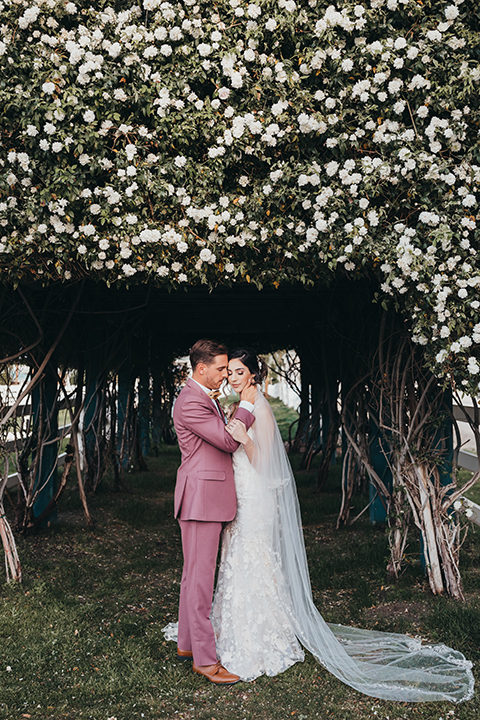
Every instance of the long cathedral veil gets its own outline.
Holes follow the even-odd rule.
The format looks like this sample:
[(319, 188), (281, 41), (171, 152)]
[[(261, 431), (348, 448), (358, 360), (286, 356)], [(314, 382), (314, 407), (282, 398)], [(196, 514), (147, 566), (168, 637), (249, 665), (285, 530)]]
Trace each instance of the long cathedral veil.
[(256, 447), (252, 462), (271, 497), (271, 501), (276, 509), (273, 528), (274, 550), (281, 563), (291, 601), (292, 619), (298, 639), (326, 669), (343, 682), (367, 695), (394, 701), (464, 701), (472, 697), (474, 690), (474, 681), (471, 662), (466, 660), (462, 654), (442, 644), (436, 645), (423, 644), (418, 640), (401, 634), (381, 632), (325, 623), (313, 602), (295, 481), (279, 430), (268, 402), (259, 390), (254, 406)]

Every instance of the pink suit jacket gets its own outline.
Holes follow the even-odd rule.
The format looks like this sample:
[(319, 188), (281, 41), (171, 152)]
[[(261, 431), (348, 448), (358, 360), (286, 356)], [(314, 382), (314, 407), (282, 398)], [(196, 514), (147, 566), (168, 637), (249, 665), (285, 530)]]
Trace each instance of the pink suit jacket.
[[(213, 522), (224, 522), (232, 520), (236, 513), (236, 498), (231, 455), (240, 445), (225, 431), (225, 424), (213, 402), (194, 380), (189, 379), (176, 400), (173, 415), (174, 423), (182, 456), (182, 462), (177, 474), (174, 511), (176, 516), (183, 520), (193, 520)], [(254, 415), (244, 408), (239, 408), (235, 416), (249, 428), (254, 420)]]

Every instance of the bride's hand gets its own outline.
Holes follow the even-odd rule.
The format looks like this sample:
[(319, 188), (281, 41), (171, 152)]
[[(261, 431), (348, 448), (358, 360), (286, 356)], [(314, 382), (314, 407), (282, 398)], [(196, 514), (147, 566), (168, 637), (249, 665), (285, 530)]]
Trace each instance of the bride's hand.
[(226, 431), (233, 437), (233, 439), (242, 444), (246, 444), (250, 439), (247, 433), (245, 424), (239, 420), (233, 418), (225, 427)]
[(257, 391), (257, 386), (254, 384), (248, 384), (242, 389), (240, 396), (240, 400), (249, 402), (253, 405), (255, 402)]

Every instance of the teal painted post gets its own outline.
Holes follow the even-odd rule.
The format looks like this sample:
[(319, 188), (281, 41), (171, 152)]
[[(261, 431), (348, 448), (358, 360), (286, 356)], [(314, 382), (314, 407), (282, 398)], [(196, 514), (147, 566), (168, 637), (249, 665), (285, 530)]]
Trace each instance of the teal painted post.
[[(57, 392), (57, 378), (54, 372), (47, 368), (43, 380), (32, 390), (32, 411), (34, 427), (39, 425), (41, 412), (44, 425), (44, 441), (48, 442), (55, 439), (58, 435), (58, 415), (56, 410)], [(53, 442), (36, 450), (41, 453), (34, 485), (35, 490), (46, 483), (33, 506), (33, 513), (35, 517), (39, 517), (53, 499), (56, 488), (57, 474), (56, 468), (58, 452), (58, 442)], [(57, 512), (55, 509), (45, 522), (55, 522), (57, 518)], [(51, 415), (52, 408), (56, 411)]]
[(95, 343), (90, 343), (86, 360), (85, 406), (84, 415), (85, 443), (85, 450), (88, 472), (90, 472), (95, 466), (95, 460), (97, 453), (97, 433), (98, 419), (96, 415), (100, 400), (100, 396), (103, 386), (101, 375), (102, 371), (102, 349), (98, 347)]
[(129, 396), (131, 385), (131, 369), (129, 364), (127, 364), (119, 370), (118, 377), (117, 408), (117, 451), (120, 465), (125, 469), (128, 467), (130, 456), (130, 440), (128, 410)]
[(148, 456), (150, 451), (150, 378), (148, 364), (148, 358), (145, 358), (145, 362), (141, 366), (139, 374), (138, 399), (138, 428), (141, 452), (143, 456)]
[[(369, 446), (370, 460), (375, 471), (390, 492), (393, 487), (393, 480), (391, 470), (388, 463), (388, 448), (385, 441), (381, 442), (381, 437), (376, 423), (370, 418), (369, 426), (370, 430), (369, 437)], [(372, 524), (385, 523), (387, 519), (387, 510), (386, 505), (387, 499), (379, 496), (376, 488), (370, 480), (369, 489), (369, 499), (371, 503), (369, 508), (370, 520)]]

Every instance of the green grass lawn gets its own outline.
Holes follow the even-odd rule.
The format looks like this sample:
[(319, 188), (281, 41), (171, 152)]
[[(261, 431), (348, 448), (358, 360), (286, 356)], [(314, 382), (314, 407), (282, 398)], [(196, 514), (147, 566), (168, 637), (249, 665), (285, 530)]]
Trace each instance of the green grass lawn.
[[(479, 699), (455, 706), (448, 703), (409, 704), (380, 701), (364, 696), (340, 683), (307, 654), (306, 660), (274, 678), (263, 678), (220, 689), (192, 673), (190, 665), (176, 661), (174, 644), (165, 642), (160, 628), (176, 618), (182, 560), (179, 529), (172, 517), (174, 478), (179, 459), (177, 448), (165, 447), (158, 458), (148, 458), (149, 472), (127, 475), (128, 490), (115, 494), (107, 479), (98, 494), (88, 499), (96, 527), (85, 528), (73, 478), (59, 509), (59, 523), (18, 542), (25, 577), (22, 585), (2, 585), (0, 600), (0, 720), (56, 718), (104, 720), (123, 720), (164, 718), (171, 720), (400, 720), (479, 720)], [(452, 645), (476, 663), (480, 660), (480, 529), (471, 530), (462, 552), (462, 569), (467, 599), (463, 604), (432, 596), (420, 567), (418, 543), (413, 532), (405, 572), (397, 582), (385, 575), (388, 545), (384, 527), (372, 527), (366, 519), (336, 532), (335, 522), (340, 502), (339, 484), (340, 466), (333, 466), (327, 487), (319, 495), (314, 492), (316, 470), (296, 471), (314, 596), (318, 606), (327, 621), (409, 633)], [(354, 497), (354, 509), (359, 511), (367, 499)]]
[[(480, 482), (478, 482), (464, 494), (465, 496), (477, 504), (480, 504)], [(462, 484), (471, 478), (473, 472), (463, 469), (459, 469), (459, 484)]]

